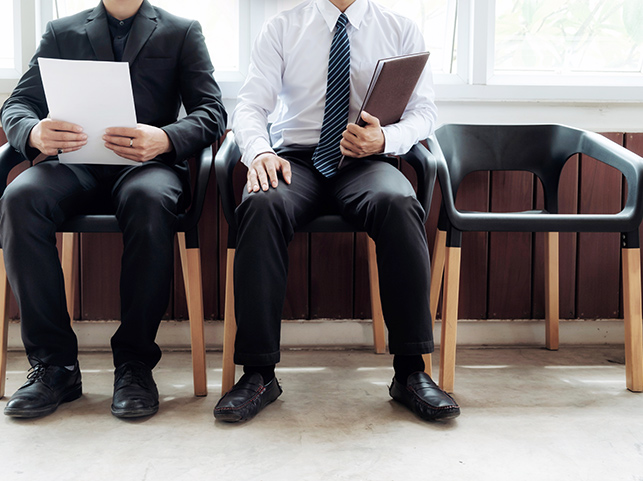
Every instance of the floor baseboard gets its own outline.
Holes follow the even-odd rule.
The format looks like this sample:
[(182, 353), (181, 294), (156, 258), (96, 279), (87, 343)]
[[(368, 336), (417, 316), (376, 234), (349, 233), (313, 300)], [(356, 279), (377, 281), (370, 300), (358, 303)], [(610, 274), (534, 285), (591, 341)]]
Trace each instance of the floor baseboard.
[[(322, 320), (284, 321), (282, 325), (282, 347), (287, 348), (299, 347), (324, 348), (367, 348), (373, 344), (372, 329), (370, 320)], [(479, 346), (513, 346), (524, 345), (543, 346), (545, 337), (544, 320), (459, 320), (458, 325), (458, 345)], [(560, 320), (560, 344), (580, 345), (622, 344), (624, 339), (623, 321), (619, 318), (605, 320)], [(109, 340), (117, 328), (120, 321), (76, 321), (73, 326), (78, 338), (80, 350), (109, 350)], [(186, 350), (190, 348), (189, 327), (187, 321), (163, 321), (156, 340), (163, 349)], [(205, 321), (206, 346), (210, 350), (220, 350), (223, 333), (223, 321)], [(8, 349), (13, 350), (22, 350), (19, 322), (11, 322), (9, 326)], [(436, 321), (434, 336), (439, 346), (441, 323)]]

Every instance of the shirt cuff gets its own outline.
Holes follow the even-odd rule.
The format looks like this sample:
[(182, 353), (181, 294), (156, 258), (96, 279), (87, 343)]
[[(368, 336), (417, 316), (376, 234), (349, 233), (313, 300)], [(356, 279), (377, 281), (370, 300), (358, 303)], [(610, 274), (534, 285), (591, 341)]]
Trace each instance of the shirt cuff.
[(249, 167), (254, 159), (259, 155), (263, 153), (270, 152), (275, 153), (270, 144), (267, 140), (262, 138), (258, 138), (252, 142), (248, 145), (243, 153), (242, 158), (242, 163)]
[(383, 154), (400, 155), (401, 145), (402, 144), (399, 134), (398, 136), (399, 130), (394, 127), (394, 125), (386, 126), (381, 128), (384, 135), (385, 141), (384, 151)]

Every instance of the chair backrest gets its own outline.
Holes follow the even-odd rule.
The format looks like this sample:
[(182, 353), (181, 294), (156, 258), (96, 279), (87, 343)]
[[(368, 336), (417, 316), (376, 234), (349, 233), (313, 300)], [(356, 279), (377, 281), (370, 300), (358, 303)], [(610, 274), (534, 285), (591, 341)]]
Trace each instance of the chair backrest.
[(463, 179), (469, 174), (476, 171), (525, 171), (533, 173), (540, 178), (545, 192), (546, 208), (551, 212), (557, 212), (556, 200), (561, 171), (569, 158), (581, 150), (583, 131), (560, 125), (473, 125), (447, 124), (436, 130), (436, 137), (448, 163), (452, 190), (455, 196)]

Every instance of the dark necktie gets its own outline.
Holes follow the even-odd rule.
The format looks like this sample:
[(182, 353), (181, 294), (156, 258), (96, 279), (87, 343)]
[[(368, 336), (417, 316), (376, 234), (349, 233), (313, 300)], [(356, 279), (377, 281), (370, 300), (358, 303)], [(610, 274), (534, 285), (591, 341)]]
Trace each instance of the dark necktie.
[(325, 177), (332, 177), (336, 172), (337, 165), (341, 156), (340, 145), (342, 134), (348, 123), (350, 88), (350, 46), (346, 28), (348, 19), (343, 12), (338, 19), (335, 33), (330, 50), (325, 109), (319, 143), (313, 155), (313, 164)]

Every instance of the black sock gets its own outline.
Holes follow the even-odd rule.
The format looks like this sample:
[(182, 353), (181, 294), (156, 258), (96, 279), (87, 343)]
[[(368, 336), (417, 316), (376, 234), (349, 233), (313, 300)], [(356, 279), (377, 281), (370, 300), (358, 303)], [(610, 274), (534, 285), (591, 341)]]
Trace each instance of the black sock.
[(264, 384), (268, 384), (275, 376), (275, 364), (267, 366), (248, 366), (244, 365), (243, 369), (246, 374), (258, 373), (263, 377)]
[(395, 378), (401, 383), (406, 384), (408, 376), (412, 373), (425, 370), (425, 364), (422, 355), (395, 355), (394, 358), (393, 365), (395, 373)]

